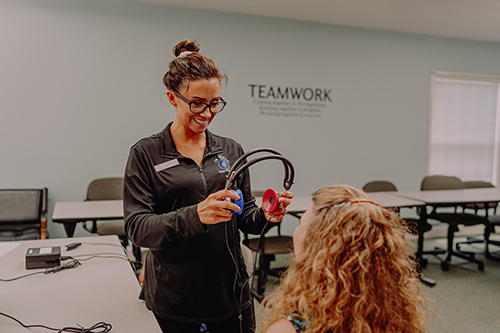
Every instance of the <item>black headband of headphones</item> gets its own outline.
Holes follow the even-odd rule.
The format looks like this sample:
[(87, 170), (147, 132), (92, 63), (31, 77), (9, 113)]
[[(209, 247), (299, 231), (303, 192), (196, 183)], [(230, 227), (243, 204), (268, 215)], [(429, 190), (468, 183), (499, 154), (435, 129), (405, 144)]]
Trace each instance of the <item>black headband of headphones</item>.
[[(292, 163), (278, 152), (270, 148), (257, 148), (246, 153), (237, 159), (229, 171), (227, 178), (225, 189), (231, 189), (235, 181), (240, 174), (249, 167), (254, 164), (264, 160), (273, 159), (277, 159), (282, 161), (284, 165), (285, 169), (285, 176), (283, 185), (285, 190), (289, 190), (293, 184), (294, 174), (294, 169)], [(259, 157), (249, 161), (239, 167), (242, 162), (246, 160), (247, 157), (256, 153), (261, 153), (266, 152), (274, 154), (275, 155), (268, 155)]]

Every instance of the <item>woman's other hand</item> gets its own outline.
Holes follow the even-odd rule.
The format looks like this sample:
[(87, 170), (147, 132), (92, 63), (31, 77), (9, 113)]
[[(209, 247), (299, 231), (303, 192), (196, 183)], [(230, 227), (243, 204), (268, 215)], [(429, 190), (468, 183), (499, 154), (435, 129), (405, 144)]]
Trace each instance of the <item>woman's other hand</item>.
[(277, 209), (271, 213), (264, 211), (267, 220), (274, 223), (277, 223), (282, 221), (286, 213), (286, 209), (289, 204), (291, 203), (291, 198), (292, 200), (294, 196), (292, 192), (286, 191), (280, 193), (280, 197), (278, 201), (279, 205)]
[(203, 201), (197, 205), (197, 211), (200, 221), (204, 224), (216, 224), (229, 221), (233, 215), (233, 211), (240, 211), (240, 207), (231, 201), (230, 199), (234, 200), (238, 200), (239, 196), (233, 191), (227, 190), (221, 190), (211, 194)]

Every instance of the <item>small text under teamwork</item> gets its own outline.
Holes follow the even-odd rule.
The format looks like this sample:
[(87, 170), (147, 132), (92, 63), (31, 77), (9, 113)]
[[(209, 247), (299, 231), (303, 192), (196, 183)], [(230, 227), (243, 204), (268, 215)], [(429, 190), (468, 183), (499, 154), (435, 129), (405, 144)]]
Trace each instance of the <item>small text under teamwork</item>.
[(293, 100), (318, 101), (332, 101), (330, 97), (331, 89), (310, 88), (284, 87), (277, 87), (262, 85), (252, 84), (247, 85), (251, 88), (251, 98), (270, 99), (268, 98), (277, 99), (287, 100), (291, 99)]

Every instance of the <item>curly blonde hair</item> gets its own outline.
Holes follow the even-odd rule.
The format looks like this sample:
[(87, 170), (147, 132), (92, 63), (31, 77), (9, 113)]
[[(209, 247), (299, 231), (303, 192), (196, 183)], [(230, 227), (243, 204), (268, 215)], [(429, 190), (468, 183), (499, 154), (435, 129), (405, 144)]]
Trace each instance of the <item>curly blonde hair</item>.
[(397, 214), (370, 202), (374, 200), (364, 192), (347, 185), (324, 187), (313, 194), (313, 216), (308, 224), (302, 252), (294, 257), (279, 286), (263, 303), (268, 315), (262, 326), (263, 332), (272, 324), (290, 313), (296, 312), (306, 321), (310, 321), (305, 332), (405, 332), (412, 333), (428, 331), (428, 320), (432, 307), (432, 302), (421, 292), (419, 279), (414, 263), (410, 258), (411, 243), (407, 238), (407, 232), (402, 221)]

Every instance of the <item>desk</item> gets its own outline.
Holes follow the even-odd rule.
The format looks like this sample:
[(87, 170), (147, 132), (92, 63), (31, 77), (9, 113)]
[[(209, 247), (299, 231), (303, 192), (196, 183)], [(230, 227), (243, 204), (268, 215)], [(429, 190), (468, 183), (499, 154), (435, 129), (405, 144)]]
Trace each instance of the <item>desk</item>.
[[(77, 222), (92, 221), (119, 220), (124, 218), (123, 213), (123, 200), (103, 200), (101, 201), (88, 201), (66, 202), (56, 202), (53, 212), (52, 219), (53, 222), (64, 224), (65, 230), (68, 237), (73, 237)], [(293, 199), (291, 204), (287, 210), (289, 214), (299, 218), (302, 213), (305, 212), (311, 203), (311, 196), (298, 196)], [(262, 197), (256, 197), (256, 203), (260, 208), (262, 201)]]
[[(483, 203), (487, 208), (489, 204), (500, 202), (500, 188), (473, 188), (469, 189), (441, 190), (416, 191), (412, 192), (394, 192), (396, 195), (407, 198), (423, 201), (426, 205), (434, 208), (439, 207), (451, 207), (459, 205), (472, 204), (476, 204)], [(428, 220), (427, 212), (424, 208), (421, 215), (421, 220)], [(488, 210), (486, 210), (485, 216), (488, 217)], [(485, 255), (488, 256), (490, 252), (486, 252)], [(484, 227), (489, 228), (489, 225)]]
[[(94, 258), (86, 261), (81, 261), (81, 266), (51, 274), (40, 274), (9, 282), (0, 282), (0, 311), (16, 318), (26, 325), (40, 324), (56, 328), (83, 326), (87, 328), (102, 321), (112, 325), (112, 332), (128, 333), (147, 332), (161, 332), (152, 312), (147, 309), (144, 302), (137, 298), (141, 289), (129, 262), (115, 258)], [(25, 270), (25, 255), (28, 248), (39, 247), (60, 246), (63, 256), (76, 256), (82, 254), (111, 253), (124, 254), (117, 236), (102, 236), (100, 237), (86, 237), (67, 239), (53, 239), (16, 242), (20, 244), (0, 257), (0, 278), (6, 279), (44, 270), (40, 269)], [(47, 329), (35, 328), (28, 330), (9, 318), (0, 315), (0, 332), (18, 333), (35, 332), (47, 332)], [(73, 242), (81, 242), (82, 246), (67, 252), (64, 246)]]
[(123, 219), (123, 200), (100, 200), (98, 201), (59, 202), (56, 202), (53, 210), (52, 221), (58, 223), (63, 223), (66, 233), (68, 237), (73, 237), (76, 225), (79, 222), (89, 221), (118, 220)]
[(419, 200), (397, 195), (398, 192), (371, 192), (366, 194), (370, 196), (381, 206), (386, 208), (393, 207), (400, 208), (404, 208), (421, 207), (425, 205), (425, 203)]
[(472, 189), (438, 190), (399, 192), (391, 192), (395, 195), (415, 200), (423, 201), (428, 206), (436, 207), (443, 206), (452, 206), (470, 203), (483, 203), (487, 204), (500, 202), (500, 188), (470, 188)]

